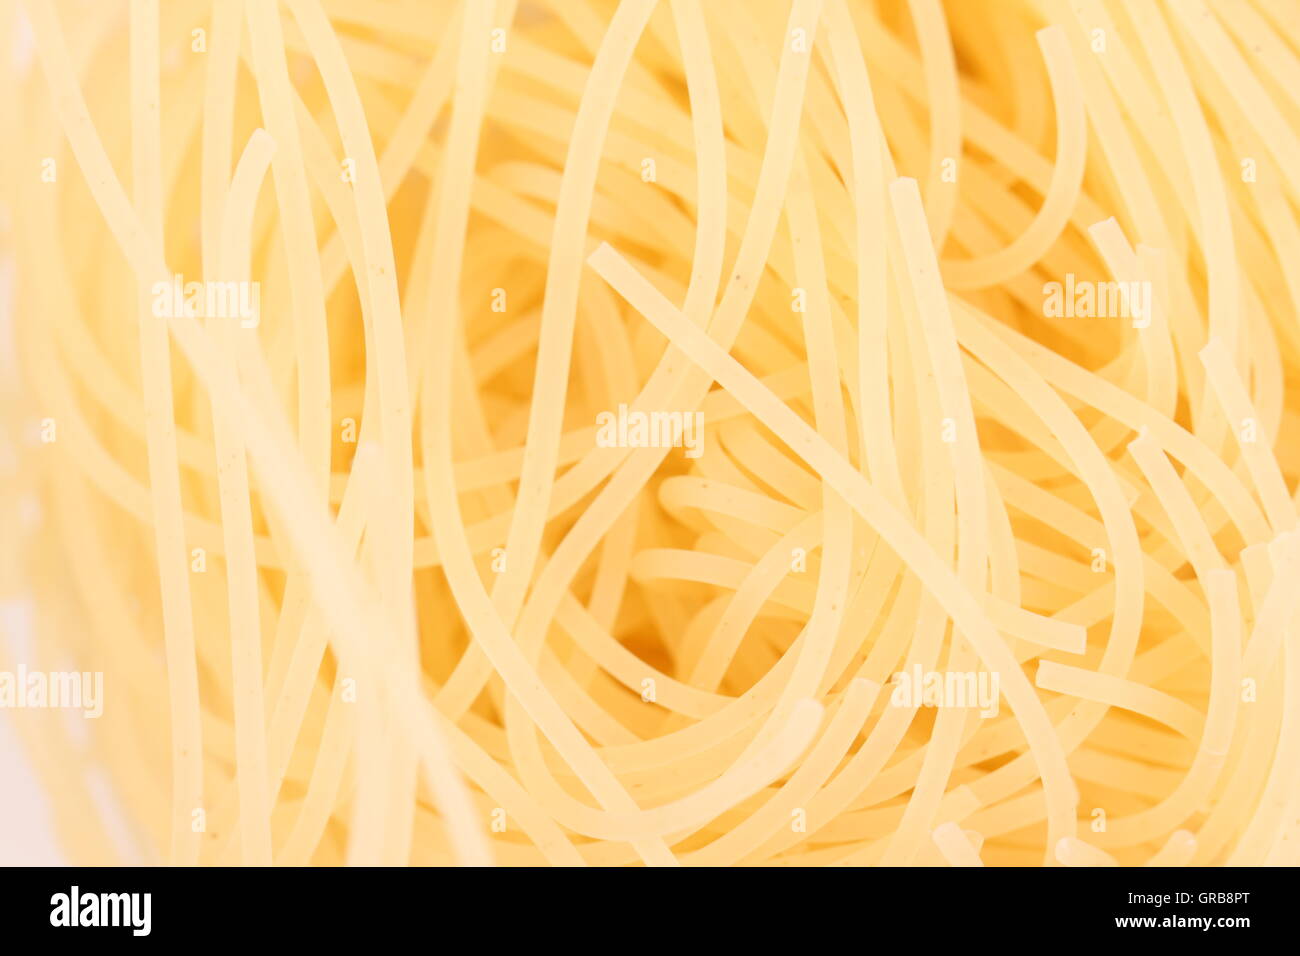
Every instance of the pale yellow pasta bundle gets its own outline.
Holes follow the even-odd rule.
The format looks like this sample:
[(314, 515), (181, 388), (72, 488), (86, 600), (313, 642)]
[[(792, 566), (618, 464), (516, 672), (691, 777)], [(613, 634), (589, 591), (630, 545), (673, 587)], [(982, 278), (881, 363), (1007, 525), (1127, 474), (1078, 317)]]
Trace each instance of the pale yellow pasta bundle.
[(1300, 141), (1300, 22), (1281, 0), (0, 0), (7, 56), (0, 267), (5, 549), (0, 567), (0, 706), (24, 736), (67, 859), (92, 864), (911, 865), (1293, 865), (1300, 862)]

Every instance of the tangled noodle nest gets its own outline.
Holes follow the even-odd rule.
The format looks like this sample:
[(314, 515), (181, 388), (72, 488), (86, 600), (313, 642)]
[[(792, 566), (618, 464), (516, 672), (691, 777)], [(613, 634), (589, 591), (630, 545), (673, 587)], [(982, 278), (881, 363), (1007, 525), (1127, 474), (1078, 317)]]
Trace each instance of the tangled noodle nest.
[(923, 865), (1300, 863), (1300, 539), (1296, 532), (1300, 271), (1300, 27), (1285, 0), (752, 0), (101, 0), (3, 0), (13, 94), (3, 105), (4, 247), (14, 345), (4, 359), (5, 622), (0, 668), (103, 676), (102, 715), (90, 721), (54, 708), (15, 708), (67, 855), (78, 862)]

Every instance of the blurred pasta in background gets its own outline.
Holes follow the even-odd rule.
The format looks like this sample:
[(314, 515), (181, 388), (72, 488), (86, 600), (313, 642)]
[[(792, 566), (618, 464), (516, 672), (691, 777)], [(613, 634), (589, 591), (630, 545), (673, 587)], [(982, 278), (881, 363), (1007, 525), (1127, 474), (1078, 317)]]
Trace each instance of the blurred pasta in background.
[[(0, 716), (22, 741), (63, 859), (101, 865), (1293, 865), (1300, 861), (1300, 18), (1289, 0), (1, 0), (0, 163)], [(31, 812), (10, 798), (8, 828)]]

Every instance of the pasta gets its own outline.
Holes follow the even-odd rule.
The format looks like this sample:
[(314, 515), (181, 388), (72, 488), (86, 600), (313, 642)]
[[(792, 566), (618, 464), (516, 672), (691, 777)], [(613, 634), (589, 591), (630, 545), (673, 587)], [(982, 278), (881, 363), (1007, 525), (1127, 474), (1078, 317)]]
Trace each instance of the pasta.
[(3, 400), (5, 515), (0, 703), (26, 742), (67, 858), (100, 865), (1204, 866), (1300, 864), (1300, 390), (1300, 30), (1267, 0), (708, 0), (0, 0), (13, 94), (4, 104), (0, 314), (10, 313)]

